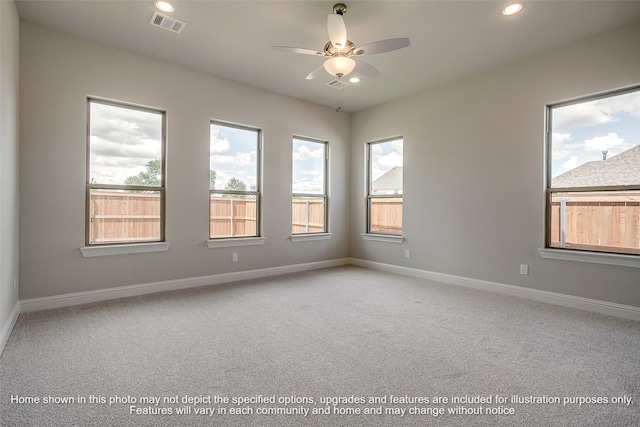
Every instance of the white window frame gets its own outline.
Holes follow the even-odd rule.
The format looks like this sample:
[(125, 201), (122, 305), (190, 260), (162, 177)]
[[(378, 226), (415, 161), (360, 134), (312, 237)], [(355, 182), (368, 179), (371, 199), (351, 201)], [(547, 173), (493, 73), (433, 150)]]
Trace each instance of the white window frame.
[[(165, 188), (166, 166), (166, 111), (160, 109), (119, 101), (110, 100), (93, 97), (87, 97), (87, 137), (86, 166), (85, 247), (80, 249), (84, 257), (164, 251), (168, 250), (169, 243), (165, 241), (165, 208), (166, 192)], [(143, 111), (158, 114), (162, 116), (161, 127), (161, 186), (118, 185), (112, 184), (91, 183), (91, 107), (93, 103), (106, 105), (119, 108)], [(160, 198), (160, 235), (158, 239), (148, 240), (125, 240), (118, 242), (112, 242), (98, 243), (90, 241), (90, 231), (91, 224), (90, 211), (91, 189), (104, 190), (149, 191), (159, 192)]]
[(377, 195), (373, 193), (372, 189), (373, 185), (372, 174), (372, 155), (371, 150), (374, 145), (386, 143), (398, 140), (402, 140), (404, 145), (404, 136), (397, 136), (395, 137), (387, 138), (380, 140), (372, 141), (365, 143), (365, 156), (366, 164), (365, 171), (366, 175), (365, 179), (366, 185), (365, 211), (366, 213), (366, 230), (361, 235), (364, 240), (375, 241), (390, 243), (403, 243), (405, 239), (403, 235), (404, 219), (404, 211), (401, 219), (402, 224), (400, 233), (396, 234), (371, 231), (371, 204), (373, 200), (385, 198), (400, 198), (404, 207), (404, 188), (401, 194)]
[[(322, 167), (323, 179), (323, 188), (322, 193), (301, 193), (292, 191), (292, 201), (297, 198), (302, 199), (323, 199), (323, 226), (321, 231), (309, 231), (308, 216), (307, 219), (307, 231), (295, 233), (293, 231), (293, 216), (292, 219), (292, 235), (291, 239), (295, 242), (300, 241), (321, 240), (326, 239), (331, 237), (329, 231), (329, 219), (328, 215), (329, 211), (328, 179), (329, 147), (329, 142), (321, 140), (298, 136), (292, 137), (292, 148), (295, 141), (303, 141), (323, 147), (323, 163)], [(293, 171), (293, 165), (295, 161), (292, 156), (292, 173)], [(309, 211), (307, 207), (307, 216)]]
[[(264, 244), (265, 240), (261, 235), (262, 234), (261, 219), (262, 215), (261, 190), (262, 149), (263, 141), (262, 130), (258, 128), (247, 125), (243, 125), (214, 119), (210, 121), (210, 126), (215, 125), (223, 127), (233, 128), (256, 133), (256, 186), (255, 190), (221, 190), (209, 189), (209, 205), (210, 207), (211, 195), (215, 194), (224, 195), (235, 195), (255, 197), (256, 203), (256, 230), (255, 235), (248, 236), (244, 235), (240, 236), (226, 236), (216, 237), (211, 235), (211, 227), (209, 224), (209, 237), (207, 241), (208, 248), (260, 245)], [(211, 210), (209, 207), (209, 222), (211, 221)]]
[[(546, 185), (545, 208), (545, 247), (538, 250), (542, 258), (551, 259), (613, 265), (640, 268), (640, 253), (636, 254), (622, 251), (616, 251), (615, 247), (592, 245), (585, 246), (564, 244), (562, 236), (559, 245), (552, 245), (551, 231), (552, 227), (552, 199), (555, 193), (581, 193), (606, 192), (635, 191), (640, 190), (640, 185), (603, 186), (581, 187), (552, 187), (552, 163), (553, 159), (552, 152), (552, 134), (553, 130), (552, 115), (553, 109), (570, 105), (584, 103), (600, 99), (612, 97), (628, 93), (640, 91), (640, 86), (626, 88), (578, 98), (568, 101), (547, 105), (546, 126)], [(561, 237), (563, 233), (561, 223), (560, 229)]]

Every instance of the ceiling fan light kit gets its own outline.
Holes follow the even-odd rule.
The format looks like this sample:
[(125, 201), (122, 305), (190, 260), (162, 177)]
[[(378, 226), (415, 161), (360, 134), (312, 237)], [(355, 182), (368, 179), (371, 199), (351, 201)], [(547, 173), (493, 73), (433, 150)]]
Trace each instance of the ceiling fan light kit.
[(354, 71), (366, 77), (375, 77), (381, 73), (372, 66), (362, 61), (353, 59), (354, 56), (371, 55), (401, 49), (410, 45), (409, 38), (397, 38), (377, 41), (358, 47), (351, 41), (347, 39), (347, 32), (343, 17), (346, 13), (348, 7), (343, 3), (338, 3), (333, 6), (333, 13), (328, 15), (327, 22), (327, 29), (330, 40), (325, 45), (322, 51), (300, 48), (281, 46), (272, 46), (272, 49), (286, 51), (291, 53), (321, 56), (326, 58), (325, 62), (307, 75), (306, 79), (313, 79), (319, 76), (323, 70), (336, 77), (341, 78)]
[(325, 69), (328, 73), (336, 76), (340, 78), (347, 75), (352, 72), (356, 65), (356, 62), (352, 59), (348, 57), (342, 56), (337, 56), (326, 60), (323, 65)]

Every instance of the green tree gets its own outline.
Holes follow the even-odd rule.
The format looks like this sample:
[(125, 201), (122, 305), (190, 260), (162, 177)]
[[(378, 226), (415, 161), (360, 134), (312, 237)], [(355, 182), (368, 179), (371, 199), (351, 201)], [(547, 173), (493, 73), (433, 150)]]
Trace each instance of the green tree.
[(211, 190), (215, 189), (216, 173), (214, 170), (210, 170), (209, 172), (210, 186), (210, 190)]
[(234, 177), (232, 177), (229, 181), (225, 187), (225, 190), (246, 191), (246, 184), (242, 181), (241, 180)]
[(162, 174), (161, 167), (161, 161), (158, 159), (149, 161), (146, 165), (146, 170), (140, 172), (136, 175), (128, 177), (124, 183), (128, 185), (156, 186), (157, 187), (161, 185), (161, 178)]

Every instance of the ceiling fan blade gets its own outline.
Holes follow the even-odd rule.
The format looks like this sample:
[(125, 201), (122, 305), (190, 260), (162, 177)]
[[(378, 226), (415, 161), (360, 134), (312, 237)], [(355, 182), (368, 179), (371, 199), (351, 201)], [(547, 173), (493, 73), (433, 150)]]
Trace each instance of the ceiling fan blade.
[(410, 42), (409, 38), (395, 38), (391, 39), (382, 40), (370, 43), (355, 49), (355, 55), (370, 55), (382, 53), (400, 49), (410, 46)]
[(328, 14), (327, 24), (328, 34), (331, 42), (339, 51), (343, 49), (346, 45), (347, 41), (347, 33), (345, 24), (342, 16), (337, 14)]
[(380, 73), (376, 68), (367, 63), (357, 60), (355, 60), (356, 64), (354, 71), (367, 77), (377, 77)]
[(307, 75), (306, 79), (311, 80), (309, 79), (314, 79), (316, 78), (325, 72), (324, 66), (323, 64), (313, 70), (312, 72)]
[(274, 50), (282, 51), (291, 53), (311, 55), (319, 56), (323, 56), (325, 55), (321, 52), (314, 50), (310, 49), (293, 47), (281, 46), (271, 46), (271, 49)]

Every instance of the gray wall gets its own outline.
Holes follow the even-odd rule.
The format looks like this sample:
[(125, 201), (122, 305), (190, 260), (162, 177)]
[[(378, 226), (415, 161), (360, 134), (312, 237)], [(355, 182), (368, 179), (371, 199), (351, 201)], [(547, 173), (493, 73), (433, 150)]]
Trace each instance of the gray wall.
[[(0, 1), (0, 8), (0, 331), (7, 327), (12, 310), (16, 307), (18, 300), (18, 290), (14, 288), (14, 279), (18, 280), (18, 142), (18, 104), (19, 26), (19, 18), (13, 1)], [(0, 353), (2, 349), (0, 344)]]
[[(20, 255), (21, 299), (244, 270), (350, 257), (636, 306), (640, 306), (639, 273), (637, 269), (542, 259), (537, 251), (544, 244), (544, 104), (640, 82), (639, 23), (350, 116), (325, 108), (67, 36), (29, 23), (21, 23), (21, 60)], [(163, 108), (168, 111), (169, 127), (167, 209), (167, 239), (172, 245), (166, 253), (84, 258), (78, 252), (84, 241), (85, 124), (85, 97), (90, 94)], [(262, 127), (265, 139), (264, 196), (264, 227), (267, 243), (264, 247), (206, 249), (207, 227), (208, 122), (212, 117)], [(331, 141), (331, 221), (334, 238), (327, 241), (294, 244), (289, 241), (290, 146), (293, 133)], [(400, 245), (361, 240), (360, 233), (364, 231), (364, 142), (399, 135), (405, 136), (405, 177), (404, 228), (407, 241)], [(530, 276), (519, 276), (519, 264), (530, 265)], [(230, 252), (240, 252), (240, 263), (230, 263)], [(411, 249), (411, 258), (404, 258), (405, 249)]]
[[(348, 212), (349, 116), (330, 109), (93, 43), (22, 21), (20, 31), (21, 147), (20, 168), (21, 190), (20, 269), (21, 279), (20, 300), (121, 286), (334, 259), (348, 257)], [(85, 239), (86, 111), (87, 94), (167, 109), (168, 126), (166, 238), (171, 244), (168, 252), (83, 258), (79, 250)], [(262, 246), (208, 249), (205, 243), (208, 237), (209, 120), (214, 118), (262, 128), (264, 140), (263, 197), (263, 226), (266, 243)], [(328, 140), (330, 149), (330, 221), (333, 238), (329, 240), (291, 243), (291, 147), (293, 134)], [(231, 252), (239, 253), (239, 262), (231, 262)]]
[[(350, 252), (352, 257), (460, 276), (636, 306), (640, 306), (640, 269), (541, 259), (538, 250), (544, 246), (544, 214), (545, 104), (640, 83), (640, 22), (631, 25), (419, 94), (352, 115), (351, 230)], [(403, 245), (363, 241), (359, 234), (365, 231), (364, 142), (399, 135), (404, 136), (404, 234), (407, 239)], [(530, 276), (519, 275), (519, 264), (530, 265)], [(411, 249), (411, 258), (404, 258), (405, 249)]]

